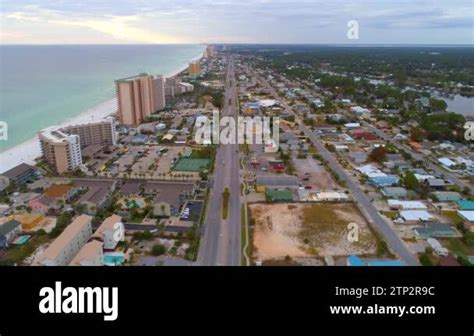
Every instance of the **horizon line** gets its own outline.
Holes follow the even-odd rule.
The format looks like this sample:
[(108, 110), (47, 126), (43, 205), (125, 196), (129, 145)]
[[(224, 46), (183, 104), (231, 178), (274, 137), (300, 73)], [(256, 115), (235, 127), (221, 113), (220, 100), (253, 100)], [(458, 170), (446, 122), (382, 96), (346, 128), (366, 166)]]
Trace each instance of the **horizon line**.
[(177, 45), (223, 45), (227, 46), (238, 45), (243, 46), (248, 45), (257, 46), (261, 45), (266, 46), (355, 46), (359, 47), (370, 46), (429, 46), (444, 47), (442, 46), (450, 47), (455, 46), (470, 47), (474, 47), (474, 44), (470, 43), (463, 44), (455, 43), (398, 43), (365, 43), (361, 44), (355, 43), (302, 43), (280, 42), (276, 43), (272, 42), (249, 42), (227, 43), (215, 43), (193, 42), (180, 42), (178, 43), (44, 43), (46, 44), (38, 43), (5, 43), (7, 44), (0, 43), (0, 47), (3, 46), (154, 46)]

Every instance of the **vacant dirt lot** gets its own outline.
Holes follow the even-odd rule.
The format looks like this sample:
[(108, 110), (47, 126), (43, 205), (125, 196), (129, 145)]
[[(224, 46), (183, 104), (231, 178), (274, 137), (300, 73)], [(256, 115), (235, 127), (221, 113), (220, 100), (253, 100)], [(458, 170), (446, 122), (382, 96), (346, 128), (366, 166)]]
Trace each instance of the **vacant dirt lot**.
[[(354, 254), (374, 254), (376, 249), (376, 241), (366, 222), (353, 204), (290, 204), (284, 203), (282, 204), (256, 204), (250, 205), (250, 212), (255, 224), (255, 228), (253, 236), (253, 258), (260, 261), (283, 258), (286, 256), (295, 257), (326, 256), (344, 256)], [(351, 222), (358, 225), (358, 242), (352, 242), (348, 241), (348, 226)]]
[(321, 165), (319, 161), (312, 158), (309, 155), (306, 159), (302, 159), (292, 158), (299, 178), (302, 179), (307, 177), (303, 174), (308, 173), (312, 175), (308, 176), (309, 181), (303, 181), (303, 184), (312, 186), (313, 189), (326, 191), (327, 190), (334, 190), (340, 188), (329, 173), (328, 173), (323, 165)]

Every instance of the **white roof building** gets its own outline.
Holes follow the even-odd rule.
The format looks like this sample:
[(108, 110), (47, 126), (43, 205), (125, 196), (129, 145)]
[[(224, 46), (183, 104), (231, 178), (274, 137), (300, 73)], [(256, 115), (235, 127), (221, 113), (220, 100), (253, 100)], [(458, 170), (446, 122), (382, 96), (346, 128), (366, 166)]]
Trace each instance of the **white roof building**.
[(437, 239), (433, 238), (427, 238), (427, 243), (432, 247), (434, 251), (437, 255), (446, 256), (450, 253), (449, 252), (447, 249), (443, 247)]
[(438, 162), (439, 162), (443, 165), (449, 168), (449, 167), (457, 165), (456, 164), (456, 163), (448, 158), (444, 157), (440, 158), (439, 157)]
[(424, 210), (406, 210), (400, 212), (400, 217), (407, 222), (422, 221), (429, 221), (433, 219), (434, 218), (431, 214)]
[(465, 220), (470, 222), (474, 222), (474, 211), (458, 211), (458, 214)]
[(423, 202), (419, 201), (404, 201), (393, 199), (391, 199), (387, 201), (390, 208), (396, 208), (404, 210), (427, 210), (427, 207)]
[(274, 100), (270, 99), (259, 100), (259, 105), (262, 107), (270, 107), (275, 105), (278, 103)]
[(424, 174), (414, 173), (415, 177), (417, 180), (422, 182), (428, 179), (432, 179), (436, 178), (436, 177), (432, 175)]
[(386, 176), (387, 175), (374, 166), (370, 164), (369, 164), (359, 167), (356, 168), (359, 172), (370, 177), (382, 176)]
[(347, 128), (358, 128), (360, 127), (360, 123), (346, 123), (344, 126)]
[(370, 113), (370, 110), (367, 109), (359, 106), (354, 106), (350, 108), (351, 112), (358, 114), (369, 113)]

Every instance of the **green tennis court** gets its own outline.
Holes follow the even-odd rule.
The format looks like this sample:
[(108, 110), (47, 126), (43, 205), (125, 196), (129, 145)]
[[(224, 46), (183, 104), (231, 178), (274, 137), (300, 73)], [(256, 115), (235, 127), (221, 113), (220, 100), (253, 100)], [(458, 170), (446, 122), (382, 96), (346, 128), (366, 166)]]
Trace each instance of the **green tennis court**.
[(176, 163), (172, 169), (174, 171), (180, 171), (199, 172), (208, 169), (209, 164), (210, 160), (208, 159), (202, 159), (188, 158), (184, 157), (186, 158), (180, 158)]

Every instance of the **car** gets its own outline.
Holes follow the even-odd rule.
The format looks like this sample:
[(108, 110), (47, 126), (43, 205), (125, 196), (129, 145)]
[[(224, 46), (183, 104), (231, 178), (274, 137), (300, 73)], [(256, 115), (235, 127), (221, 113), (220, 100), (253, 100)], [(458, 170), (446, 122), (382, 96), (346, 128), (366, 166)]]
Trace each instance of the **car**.
[(312, 186), (308, 186), (310, 185), (306, 186), (305, 185), (305, 189), (312, 189)]

